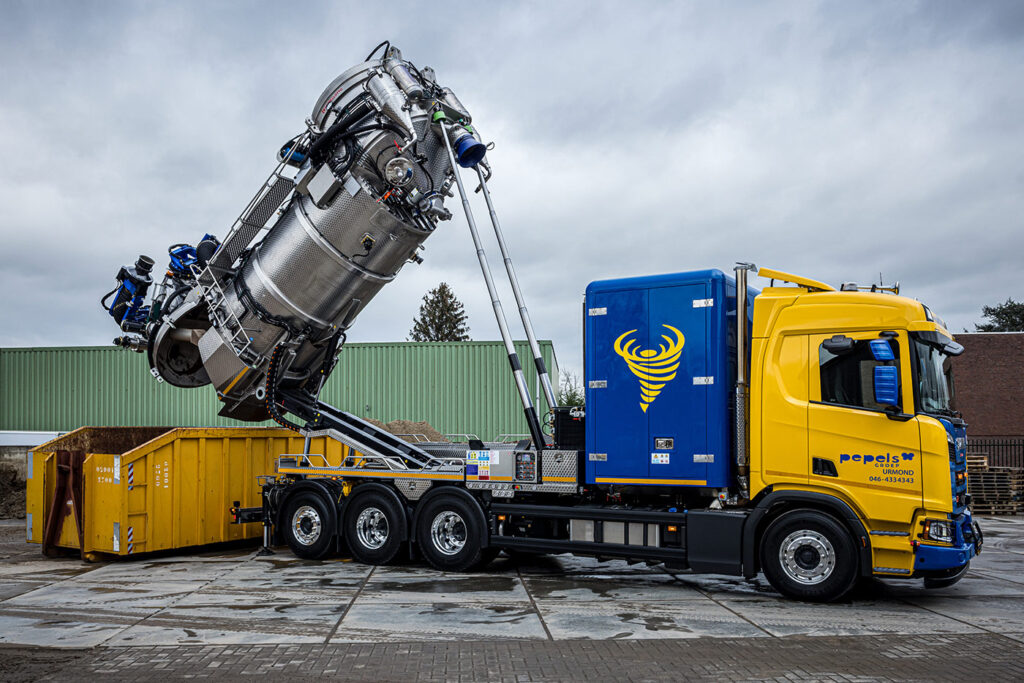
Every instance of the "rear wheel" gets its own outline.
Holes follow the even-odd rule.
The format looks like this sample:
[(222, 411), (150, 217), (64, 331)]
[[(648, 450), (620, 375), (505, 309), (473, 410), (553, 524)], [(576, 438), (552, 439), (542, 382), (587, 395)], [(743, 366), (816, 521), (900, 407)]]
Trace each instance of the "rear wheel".
[(377, 491), (371, 491), (355, 497), (346, 507), (344, 529), (347, 540), (354, 559), (365, 564), (382, 565), (392, 561), (401, 547), (401, 529), (405, 522), (404, 513), (392, 499)]
[(495, 556), (482, 549), (480, 540), (482, 531), (479, 514), (471, 502), (460, 496), (446, 494), (430, 499), (419, 513), (417, 527), (417, 541), (426, 560), (437, 569), (445, 571), (462, 571), (480, 566)]
[(330, 552), (332, 540), (335, 534), (335, 516), (330, 505), (319, 495), (312, 491), (300, 491), (293, 496), (286, 506), (282, 519), (285, 538), (287, 543), (296, 556), (306, 559), (321, 559)]
[(761, 563), (765, 575), (774, 588), (787, 597), (808, 601), (829, 602), (837, 600), (852, 589), (858, 576), (858, 557), (853, 539), (845, 527), (829, 515), (815, 511), (804, 510), (786, 513), (771, 523), (761, 541)]

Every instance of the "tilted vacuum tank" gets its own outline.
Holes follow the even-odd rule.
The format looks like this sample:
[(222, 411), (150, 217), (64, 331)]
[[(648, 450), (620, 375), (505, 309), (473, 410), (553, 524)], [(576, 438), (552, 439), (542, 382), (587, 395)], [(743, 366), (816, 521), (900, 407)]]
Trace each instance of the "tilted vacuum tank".
[[(127, 333), (114, 342), (148, 354), (153, 374), (178, 387), (214, 386), (224, 405), (220, 414), (242, 420), (262, 420), (275, 415), (274, 392), (301, 390), (315, 400), (349, 328), (381, 287), (392, 281), (406, 263), (421, 261), (416, 252), (442, 221), (452, 218), (444, 202), (457, 181), (479, 256), (482, 250), (455, 166), (477, 170), (530, 340), (536, 344), (485, 184), (490, 171), (483, 159), (487, 149), (473, 127), (470, 114), (449, 87), (440, 85), (430, 67), (419, 69), (385, 41), (364, 62), (342, 73), (320, 94), (304, 131), (287, 142), (278, 153), (278, 166), (221, 242), (208, 233), (197, 245), (172, 245), (168, 270), (147, 304), (153, 261), (147, 257), (119, 271), (113, 301), (103, 305)], [(507, 348), (513, 350), (484, 258), (481, 262)], [(541, 376), (547, 393), (550, 385), (545, 369)], [(526, 385), (517, 369), (521, 396)]]

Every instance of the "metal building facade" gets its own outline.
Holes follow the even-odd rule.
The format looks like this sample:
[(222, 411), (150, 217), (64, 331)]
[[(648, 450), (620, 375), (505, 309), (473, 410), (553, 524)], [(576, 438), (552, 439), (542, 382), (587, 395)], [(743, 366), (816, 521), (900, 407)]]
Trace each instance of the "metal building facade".
[[(350, 343), (341, 352), (338, 365), (321, 395), (322, 400), (349, 412), (387, 422), (395, 419), (426, 420), (442, 433), (469, 432), (488, 440), (504, 433), (523, 433), (527, 431), (503, 345), (499, 342), (474, 341), (443, 343)], [(212, 388), (181, 389), (153, 379), (145, 356), (113, 347), (38, 347), (0, 349), (0, 430), (68, 431), (84, 426), (238, 426), (244, 424), (217, 416), (220, 405)], [(554, 382), (558, 376), (557, 359), (550, 341), (539, 342)], [(527, 374), (541, 414), (548, 410), (535, 375)], [(527, 342), (515, 343), (524, 367), (532, 367)]]

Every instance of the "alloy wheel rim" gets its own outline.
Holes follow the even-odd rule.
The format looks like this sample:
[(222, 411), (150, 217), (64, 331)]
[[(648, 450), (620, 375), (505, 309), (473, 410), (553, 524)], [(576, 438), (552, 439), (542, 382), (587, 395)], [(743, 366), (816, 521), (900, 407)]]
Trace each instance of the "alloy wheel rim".
[(383, 511), (375, 507), (368, 507), (360, 512), (356, 521), (356, 534), (360, 544), (366, 548), (373, 550), (379, 549), (387, 542), (389, 534), (389, 526), (387, 518)]
[(292, 522), (293, 536), (301, 545), (308, 546), (314, 544), (320, 537), (322, 530), (322, 522), (318, 511), (315, 508), (305, 505), (298, 508), (293, 515)]
[(458, 513), (451, 511), (445, 511), (436, 515), (431, 525), (431, 538), (433, 546), (441, 553), (447, 556), (453, 556), (462, 551), (466, 544), (467, 536), (467, 530), (464, 520)]
[(804, 529), (792, 532), (780, 543), (779, 558), (782, 569), (789, 578), (798, 583), (805, 585), (816, 585), (828, 579), (834, 571), (836, 564), (836, 556), (834, 548), (828, 538), (818, 532)]

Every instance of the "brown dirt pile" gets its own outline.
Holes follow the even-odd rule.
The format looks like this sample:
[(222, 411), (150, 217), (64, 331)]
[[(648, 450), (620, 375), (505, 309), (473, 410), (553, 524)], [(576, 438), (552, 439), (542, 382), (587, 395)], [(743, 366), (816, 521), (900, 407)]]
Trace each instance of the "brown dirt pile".
[(15, 518), (24, 518), (26, 513), (26, 482), (22, 480), (14, 467), (7, 464), (0, 464), (0, 519)]
[(394, 420), (386, 424), (380, 421), (370, 418), (363, 418), (372, 424), (404, 439), (409, 442), (420, 442), (424, 441), (439, 442), (448, 441), (443, 434), (434, 429), (427, 421)]

